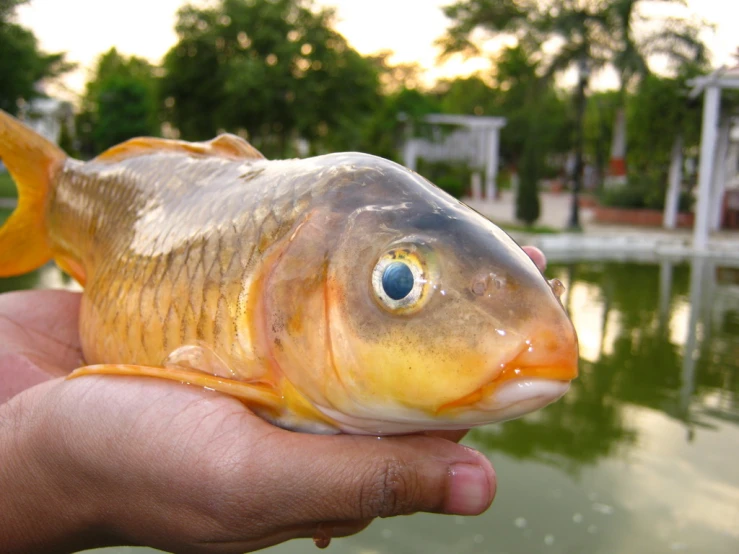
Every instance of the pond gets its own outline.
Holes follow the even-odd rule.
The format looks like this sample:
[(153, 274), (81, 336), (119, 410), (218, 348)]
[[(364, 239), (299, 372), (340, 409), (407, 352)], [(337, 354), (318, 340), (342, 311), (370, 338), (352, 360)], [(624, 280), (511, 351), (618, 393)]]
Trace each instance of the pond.
[[(487, 454), (496, 466), (499, 484), (497, 500), (488, 512), (476, 518), (424, 515), (377, 521), (361, 535), (332, 542), (329, 551), (337, 554), (456, 553), (528, 554), (533, 553), (669, 553), (678, 552), (728, 554), (739, 553), (739, 265), (696, 258), (692, 263), (664, 260), (657, 264), (589, 261), (552, 265), (547, 273), (560, 279), (568, 288), (563, 300), (571, 313), (581, 340), (581, 375), (567, 395), (556, 404), (522, 419), (471, 431), (465, 442)], [(0, 281), (0, 290), (68, 285), (57, 271), (49, 266), (31, 276)], [(267, 550), (270, 554), (316, 553), (311, 540), (290, 542)], [(147, 550), (122, 548), (105, 550), (106, 554)]]

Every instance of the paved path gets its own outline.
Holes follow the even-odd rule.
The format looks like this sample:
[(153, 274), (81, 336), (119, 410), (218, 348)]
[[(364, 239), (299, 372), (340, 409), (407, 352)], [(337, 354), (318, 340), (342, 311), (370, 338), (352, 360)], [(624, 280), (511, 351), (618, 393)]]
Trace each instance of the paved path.
[[(593, 209), (583, 208), (580, 213), (583, 233), (566, 233), (571, 206), (570, 194), (542, 193), (540, 197), (541, 203), (541, 216), (536, 225), (563, 231), (561, 233), (545, 235), (520, 232), (511, 233), (517, 241), (538, 246), (550, 255), (558, 257), (575, 255), (585, 257), (615, 255), (632, 255), (636, 257), (683, 257), (697, 255), (739, 260), (739, 231), (725, 231), (712, 234), (707, 251), (697, 252), (692, 249), (692, 229), (667, 230), (659, 228), (628, 226), (603, 225), (595, 223)], [(504, 191), (500, 199), (494, 202), (463, 200), (498, 225), (512, 225), (520, 227), (521, 223), (515, 219), (515, 199), (512, 192)]]
[[(561, 230), (565, 229), (569, 219), (571, 207), (571, 196), (566, 193), (559, 194), (551, 193), (540, 193), (540, 216), (535, 225)], [(500, 199), (494, 202), (480, 201), (475, 201), (469, 198), (462, 200), (500, 226), (507, 224), (520, 226), (521, 222), (516, 220), (515, 213), (515, 197), (512, 191), (502, 191)], [(581, 224), (587, 227), (593, 218), (593, 209), (581, 208), (580, 212)]]

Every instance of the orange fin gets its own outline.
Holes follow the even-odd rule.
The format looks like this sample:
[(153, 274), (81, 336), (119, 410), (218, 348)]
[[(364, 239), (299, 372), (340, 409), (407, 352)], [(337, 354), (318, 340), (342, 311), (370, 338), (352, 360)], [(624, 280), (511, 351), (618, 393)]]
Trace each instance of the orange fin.
[(197, 156), (213, 156), (236, 160), (251, 159), (258, 160), (266, 159), (260, 152), (245, 140), (233, 134), (223, 134), (207, 142), (193, 142), (147, 137), (134, 138), (110, 148), (95, 158), (96, 161), (112, 163), (133, 157), (160, 152), (177, 152)]
[(7, 113), (0, 111), (0, 157), (16, 183), (19, 195), (18, 206), (0, 230), (0, 277), (19, 275), (33, 270), (41, 266), (51, 259), (52, 254), (49, 242), (46, 218), (46, 202), (51, 185), (67, 157), (65, 153), (54, 144), (35, 132)]
[(208, 375), (230, 379), (241, 377), (244, 380), (251, 380), (248, 376), (242, 375), (238, 375), (210, 348), (203, 344), (192, 344), (179, 347), (169, 354), (163, 363), (163, 367), (189, 370), (202, 372)]
[(283, 404), (281, 396), (276, 393), (273, 387), (260, 383), (249, 383), (206, 374), (201, 371), (171, 367), (164, 368), (160, 367), (123, 364), (103, 364), (82, 367), (72, 372), (66, 379), (70, 379), (86, 375), (111, 375), (144, 376), (171, 380), (203, 387), (227, 394), (240, 400), (249, 406), (256, 406), (269, 409), (276, 412), (280, 410)]

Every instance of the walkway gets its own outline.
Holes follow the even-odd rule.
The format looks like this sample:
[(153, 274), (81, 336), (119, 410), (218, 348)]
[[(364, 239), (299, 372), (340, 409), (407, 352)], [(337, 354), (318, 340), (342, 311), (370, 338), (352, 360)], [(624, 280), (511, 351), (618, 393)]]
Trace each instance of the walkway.
[[(552, 259), (560, 259), (575, 255), (579, 258), (588, 257), (614, 257), (625, 256), (652, 259), (660, 257), (685, 257), (697, 255), (739, 260), (739, 232), (723, 232), (712, 234), (707, 251), (695, 252), (692, 247), (692, 229), (682, 229), (671, 231), (660, 228), (602, 225), (595, 223), (593, 209), (581, 208), (580, 214), (583, 233), (566, 232), (570, 212), (571, 198), (570, 194), (542, 193), (540, 197), (541, 203), (541, 215), (536, 225), (562, 231), (554, 234), (539, 234), (516, 231), (510, 233), (518, 242), (538, 246)], [(512, 192), (504, 191), (497, 202), (463, 200), (498, 225), (521, 228), (521, 223), (515, 219), (515, 198)]]

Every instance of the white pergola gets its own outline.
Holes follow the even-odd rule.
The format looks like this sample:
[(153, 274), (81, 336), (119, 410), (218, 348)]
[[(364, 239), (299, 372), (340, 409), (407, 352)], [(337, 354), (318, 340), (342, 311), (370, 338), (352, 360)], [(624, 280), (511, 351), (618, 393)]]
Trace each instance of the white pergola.
[[(729, 141), (730, 126), (729, 122), (720, 130), (720, 116), (721, 92), (725, 89), (739, 89), (739, 66), (731, 68), (723, 67), (706, 76), (689, 81), (691, 87), (690, 98), (695, 98), (703, 94), (704, 98), (697, 198), (693, 236), (693, 248), (697, 251), (706, 250), (710, 231), (720, 212), (726, 177), (723, 173)], [(678, 191), (667, 198), (676, 205), (669, 210), (676, 212)], [(673, 189), (673, 179), (671, 174), (670, 189)]]
[(20, 116), (24, 123), (35, 131), (54, 143), (58, 143), (61, 136), (62, 126), (66, 125), (68, 130), (72, 130), (74, 122), (74, 111), (71, 103), (51, 98), (36, 98), (24, 104), (20, 112)]
[[(429, 114), (422, 119), (422, 123), (457, 127), (451, 133), (436, 137), (432, 140), (410, 136), (405, 142), (403, 151), (404, 165), (415, 171), (417, 158), (421, 158), (431, 161), (465, 161), (473, 168), (485, 171), (485, 198), (491, 202), (496, 196), (496, 182), (499, 160), (499, 135), (506, 122), (505, 118), (495, 117), (437, 114)], [(472, 177), (472, 195), (477, 201), (481, 198), (480, 173), (476, 170)]]

